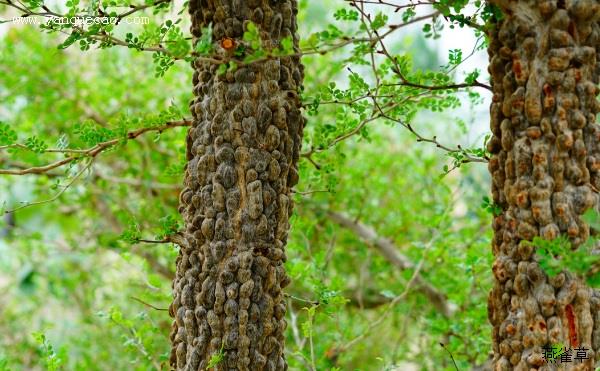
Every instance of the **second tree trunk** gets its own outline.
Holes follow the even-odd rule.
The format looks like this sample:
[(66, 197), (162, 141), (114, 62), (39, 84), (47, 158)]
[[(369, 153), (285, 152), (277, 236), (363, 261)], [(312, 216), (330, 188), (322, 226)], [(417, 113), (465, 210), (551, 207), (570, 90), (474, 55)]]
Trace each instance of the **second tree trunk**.
[[(563, 272), (551, 278), (541, 269), (530, 244), (524, 243), (538, 236), (550, 241), (562, 235), (567, 236), (575, 249), (590, 236), (589, 226), (580, 218), (586, 210), (597, 206), (600, 186), (600, 128), (596, 123), (596, 115), (600, 110), (597, 98), (600, 72), (598, 49), (600, 45), (599, 2), (594, 0), (566, 1), (518, 1), (495, 1), (502, 9), (504, 16), (490, 33), (489, 55), (494, 96), (491, 108), (491, 127), (493, 135), (488, 147), (492, 155), (489, 166), (493, 181), (492, 190), (494, 200), (503, 210), (494, 220), (493, 252), (496, 258), (493, 267), (495, 283), (489, 297), (489, 318), (493, 326), (494, 365), (496, 370), (564, 369), (593, 370), (600, 346), (600, 297), (579, 278), (570, 272)], [(566, 356), (552, 364), (549, 350), (553, 347), (560, 352), (572, 350), (570, 361)]]

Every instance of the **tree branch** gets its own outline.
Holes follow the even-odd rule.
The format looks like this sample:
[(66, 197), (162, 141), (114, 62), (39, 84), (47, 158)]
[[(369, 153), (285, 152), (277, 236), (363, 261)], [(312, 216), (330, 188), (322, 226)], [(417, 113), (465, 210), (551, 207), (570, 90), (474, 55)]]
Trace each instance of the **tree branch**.
[(50, 149), (43, 152), (58, 152), (73, 153), (72, 155), (57, 161), (43, 166), (33, 167), (22, 169), (0, 169), (0, 175), (15, 175), (38, 174), (42, 174), (59, 167), (85, 157), (95, 158), (98, 154), (122, 141), (134, 139), (147, 132), (160, 132), (176, 127), (191, 126), (191, 120), (182, 120), (169, 122), (163, 125), (143, 128), (133, 131), (128, 132), (123, 139), (122, 137), (99, 143), (94, 146), (84, 150), (58, 150)]
[[(328, 211), (327, 214), (332, 221), (344, 228), (353, 232), (370, 245), (376, 248), (378, 252), (392, 264), (401, 270), (411, 269), (415, 268), (414, 264), (406, 257), (399, 252), (397, 246), (390, 240), (379, 236), (372, 228), (359, 222), (354, 221), (345, 215), (341, 213), (333, 211)], [(429, 283), (424, 280), (421, 275), (417, 274), (414, 280), (417, 290), (427, 297), (438, 310), (446, 317), (451, 317), (456, 310), (456, 305), (447, 301), (446, 295), (438, 290)]]

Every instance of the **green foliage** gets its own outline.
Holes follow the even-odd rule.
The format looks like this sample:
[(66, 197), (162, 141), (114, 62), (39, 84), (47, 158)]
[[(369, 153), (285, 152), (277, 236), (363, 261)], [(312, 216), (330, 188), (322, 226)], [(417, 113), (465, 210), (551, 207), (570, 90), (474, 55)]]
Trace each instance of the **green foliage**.
[(502, 212), (502, 208), (498, 205), (493, 202), (489, 197), (490, 196), (484, 196), (482, 199), (481, 207), (486, 211), (493, 215), (493, 216), (497, 216), (501, 214)]
[(124, 230), (120, 236), (121, 239), (126, 242), (132, 244), (138, 243), (141, 238), (141, 233), (139, 225), (134, 221), (136, 220), (131, 220), (128, 225), (126, 229)]
[(0, 352), (0, 371), (10, 371), (10, 369), (8, 366), (8, 361), (4, 354), (1, 354)]
[[(556, 275), (561, 272), (566, 271), (585, 277), (600, 260), (599, 256), (592, 254), (596, 241), (592, 238), (590, 239), (576, 249), (573, 249), (568, 239), (564, 236), (560, 236), (553, 240), (545, 240), (539, 237), (535, 237), (532, 242), (524, 241), (520, 243), (531, 244), (536, 248), (536, 253), (539, 258), (539, 263), (543, 270), (551, 277)], [(599, 281), (598, 276), (586, 277), (590, 284), (594, 285)]]
[[(401, 369), (407, 362), (422, 369), (444, 369), (449, 355), (437, 345), (444, 338), (462, 370), (483, 363), (491, 344), (485, 304), (491, 284), (489, 214), (497, 205), (478, 206), (489, 187), (484, 166), (463, 166), (473, 157), (485, 160), (485, 138), (469, 141), (465, 135), (476, 130), (465, 117), (479, 102), (477, 92), (433, 87), (486, 80), (485, 68), (460, 74), (469, 49), (439, 52), (424, 38), (441, 37), (453, 24), (468, 23), (463, 2), (440, 2), (444, 16), (426, 19), (425, 34), (395, 24), (416, 20), (416, 6), (396, 13), (374, 5), (370, 19), (349, 5), (338, 10), (340, 3), (300, 1), (301, 39), (299, 49), (288, 36), (267, 51), (258, 25), (247, 23), (243, 38), (217, 73), (232, 71), (246, 63), (299, 53), (306, 67), (301, 99), (308, 117), (299, 169), (301, 180), (293, 197), (296, 203), (286, 254), (289, 276), (286, 350), (291, 369)], [(171, 300), (171, 280), (178, 251), (170, 244), (139, 243), (154, 239), (161, 241), (183, 228), (181, 219), (176, 213), (186, 159), (185, 127), (154, 130), (130, 139), (129, 133), (189, 117), (191, 71), (188, 64), (193, 56), (212, 58), (216, 46), (210, 24), (192, 48), (187, 17), (179, 18), (186, 4), (140, 2), (150, 7), (135, 14), (152, 16), (148, 25), (101, 25), (74, 29), (70, 26), (44, 26), (48, 34), (41, 34), (32, 27), (9, 28), (0, 44), (0, 98), (8, 108), (0, 111), (0, 147), (0, 168), (43, 166), (72, 155), (79, 160), (45, 174), (0, 179), (2, 202), (8, 210), (27, 200), (45, 200), (64, 189), (64, 194), (56, 201), (16, 211), (14, 228), (4, 218), (0, 227), (0, 273), (0, 298), (4, 304), (0, 332), (15, 335), (0, 341), (0, 369), (41, 369), (48, 363), (48, 349), (31, 340), (32, 331), (44, 333), (63, 370), (143, 370), (167, 368), (171, 320), (165, 311)], [(422, 262), (421, 276), (459, 308), (453, 318), (445, 318), (417, 288), (407, 286), (415, 269), (400, 270), (355, 233), (336, 224), (325, 214), (327, 210), (342, 212), (372, 228), (415, 264)], [(61, 11), (115, 14), (131, 8), (129, 1), (71, 2)], [(414, 132), (429, 140), (438, 134), (450, 151), (447, 156), (430, 142), (417, 142)], [(113, 140), (117, 144), (89, 159), (79, 152)], [(443, 166), (461, 167), (456, 177), (436, 177)], [(367, 40), (373, 34), (389, 34), (384, 53), (379, 43)], [(90, 172), (68, 186), (74, 175), (90, 160)], [(223, 360), (223, 348), (211, 356), (211, 368)], [(407, 291), (406, 297), (392, 305), (390, 301)], [(480, 40), (474, 53), (482, 52)], [(14, 63), (26, 57), (28, 64)]]
[(336, 10), (333, 16), (337, 20), (354, 21), (358, 21), (359, 19), (359, 13), (355, 10), (351, 9), (349, 10), (345, 8), (341, 8), (337, 10)]
[(158, 240), (164, 239), (168, 236), (178, 232), (180, 228), (179, 219), (178, 217), (171, 215), (166, 216), (159, 219), (160, 227), (160, 232), (157, 236)]
[(224, 342), (222, 342), (221, 347), (218, 351), (212, 354), (206, 367), (206, 371), (216, 366), (221, 363), (224, 359), (225, 355), (224, 348)]
[(212, 52), (213, 48), (212, 24), (210, 24), (206, 27), (203, 27), (201, 31), (201, 37), (197, 40), (196, 45), (196, 52), (201, 55), (208, 55)]
[(175, 60), (169, 55), (165, 53), (161, 52), (153, 53), (153, 59), (156, 66), (155, 69), (155, 77), (160, 77), (164, 76), (165, 72), (174, 64)]
[(43, 153), (48, 147), (46, 143), (35, 136), (29, 138), (27, 138), (25, 142), (25, 146), (30, 150), (37, 153)]
[(243, 35), (243, 39), (253, 50), (258, 50), (262, 48), (262, 42), (259, 31), (258, 27), (252, 22), (247, 22), (246, 29)]
[(387, 24), (388, 20), (388, 16), (380, 12), (376, 14), (376, 15), (371, 23), (371, 27), (373, 30), (377, 30), (382, 28)]
[(36, 332), (32, 334), (35, 340), (39, 345), (40, 356), (45, 360), (45, 364), (46, 370), (51, 371), (56, 371), (62, 369), (61, 367), (64, 363), (63, 357), (65, 357), (64, 351), (60, 355), (56, 353), (52, 345), (43, 333)]
[(17, 139), (17, 132), (10, 128), (10, 126), (1, 122), (0, 123), (0, 145), (9, 145), (14, 143)]

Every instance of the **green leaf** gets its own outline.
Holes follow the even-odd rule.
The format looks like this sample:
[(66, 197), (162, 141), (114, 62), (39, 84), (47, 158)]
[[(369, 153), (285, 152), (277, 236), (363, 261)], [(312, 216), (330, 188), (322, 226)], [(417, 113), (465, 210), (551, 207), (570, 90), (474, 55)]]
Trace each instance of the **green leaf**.
[(7, 145), (14, 144), (17, 140), (17, 133), (7, 124), (0, 122), (0, 145)]

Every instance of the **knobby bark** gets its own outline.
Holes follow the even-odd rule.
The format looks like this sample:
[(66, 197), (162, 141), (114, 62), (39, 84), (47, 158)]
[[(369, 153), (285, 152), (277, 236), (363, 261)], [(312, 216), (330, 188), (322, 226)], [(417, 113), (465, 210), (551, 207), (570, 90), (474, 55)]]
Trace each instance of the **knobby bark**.
[[(549, 241), (565, 234), (575, 249), (590, 236), (590, 228), (580, 217), (587, 209), (598, 206), (600, 183), (600, 128), (595, 122), (600, 105), (597, 99), (600, 70), (600, 2), (596, 0), (533, 1), (525, 0), (495, 1), (502, 9), (505, 17), (496, 22), (489, 34), (490, 71), (494, 94), (491, 109), (491, 128), (493, 135), (488, 147), (492, 155), (489, 166), (493, 181), (492, 190), (494, 202), (502, 207), (502, 213), (493, 220), (494, 286), (489, 296), (488, 312), (493, 328), (494, 366), (496, 370), (522, 370), (539, 369), (592, 370), (600, 353), (600, 296), (573, 273), (563, 272), (551, 278), (540, 268), (530, 244), (523, 243), (539, 236)], [(572, 348), (575, 359), (577, 348), (585, 348), (589, 360), (549, 364), (544, 358), (543, 348), (557, 345)]]
[[(213, 355), (223, 354), (223, 359), (215, 365), (215, 370), (286, 370), (287, 366), (284, 357), (285, 303), (282, 290), (290, 281), (284, 270), (285, 248), (292, 205), (289, 191), (298, 181), (297, 167), (304, 123), (300, 110), (299, 91), (304, 73), (298, 56), (287, 56), (246, 64), (221, 76), (217, 72), (217, 65), (199, 59), (194, 62), (195, 71), (193, 80), (195, 99), (190, 103), (194, 122), (188, 134), (185, 187), (180, 196), (180, 211), (185, 221), (187, 246), (182, 246), (177, 261), (176, 277), (173, 283), (174, 299), (169, 312), (175, 318), (171, 335), (172, 347), (170, 363), (176, 370), (204, 370)], [(234, 58), (233, 50), (239, 45), (244, 45), (243, 34), (250, 20), (258, 27), (264, 49), (277, 48), (282, 38), (291, 37), (297, 52), (296, 0), (191, 0), (189, 6), (192, 22), (192, 33), (195, 38), (201, 37), (202, 28), (212, 24), (213, 40), (221, 59)]]

